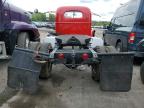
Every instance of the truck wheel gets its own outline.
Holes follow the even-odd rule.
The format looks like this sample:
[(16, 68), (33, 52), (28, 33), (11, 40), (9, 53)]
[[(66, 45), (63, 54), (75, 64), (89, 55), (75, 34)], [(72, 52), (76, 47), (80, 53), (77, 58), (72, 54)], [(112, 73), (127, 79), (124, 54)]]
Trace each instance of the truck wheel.
[(36, 51), (38, 46), (40, 45), (40, 42), (29, 42), (28, 49)]
[(99, 82), (100, 80), (100, 75), (99, 64), (95, 64), (91, 66), (92, 74), (92, 76), (91, 76), (93, 80)]
[[(118, 51), (112, 46), (97, 46), (94, 50), (98, 53), (115, 53)], [(92, 79), (95, 81), (99, 82), (100, 80), (100, 64), (94, 64), (91, 66), (92, 74)]]
[(116, 49), (118, 52), (122, 52), (123, 51), (122, 48), (122, 43), (120, 42), (119, 41), (116, 45)]
[(144, 62), (143, 62), (140, 69), (140, 74), (142, 83), (144, 84)]
[(26, 32), (21, 32), (18, 36), (17, 45), (18, 47), (23, 48), (28, 48), (30, 40), (29, 38), (29, 34)]
[(48, 43), (42, 43), (40, 49), (41, 52), (43, 52), (47, 53), (48, 51)]
[[(48, 63), (42, 64), (41, 71), (39, 77), (41, 79), (46, 79), (50, 77), (51, 75), (52, 67), (52, 63), (50, 62), (46, 62)], [(39, 42), (30, 42), (29, 47), (29, 49), (36, 51), (38, 48), (40, 44)], [(43, 47), (39, 49), (41, 50), (40, 51), (44, 52), (44, 48)], [(45, 47), (45, 46), (44, 45), (44, 47)]]
[(52, 63), (51, 62), (47, 62), (47, 63), (42, 65), (42, 67), (39, 78), (42, 79), (49, 79), (47, 78), (51, 77), (52, 65)]
[(94, 48), (94, 52), (95, 51), (98, 53), (106, 53), (106, 51), (105, 46), (97, 46)]
[[(51, 77), (52, 65), (53, 64), (49, 61), (45, 64), (43, 64), (41, 70), (39, 78), (42, 79), (47, 79)], [(43, 43), (42, 45), (41, 43), (40, 51), (43, 52), (47, 53), (48, 49), (48, 44), (47, 43)]]
[[(93, 64), (91, 67), (92, 75), (91, 76), (93, 80), (99, 82), (100, 80), (100, 70), (99, 66), (101, 65), (98, 64)], [(95, 51), (98, 53), (106, 53), (106, 47), (104, 46), (97, 46), (94, 48), (94, 52)]]
[(105, 49), (107, 53), (117, 53), (118, 52), (115, 47), (111, 46), (105, 46)]

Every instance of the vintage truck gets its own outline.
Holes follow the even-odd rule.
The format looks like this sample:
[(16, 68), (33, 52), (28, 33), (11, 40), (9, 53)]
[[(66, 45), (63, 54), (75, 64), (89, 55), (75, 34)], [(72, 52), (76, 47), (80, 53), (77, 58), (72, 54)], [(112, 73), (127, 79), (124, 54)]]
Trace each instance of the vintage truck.
[[(11, 55), (16, 45), (17, 46), (23, 48), (24, 48), (28, 47), (29, 41), (38, 41), (40, 40), (39, 35), (38, 29), (33, 25), (32, 26), (31, 21), (28, 12), (25, 11), (21, 9), (16, 7), (9, 3), (5, 0), (0, 0), (0, 59), (4, 59), (7, 58), (6, 54)], [(5, 48), (6, 46), (6, 50)]]
[(15, 48), (10, 62), (8, 68), (8, 86), (12, 88), (18, 89), (22, 88), (26, 91), (33, 91), (31, 92), (37, 91), (39, 78), (49, 78), (52, 74), (52, 65), (59, 64), (63, 64), (70, 69), (74, 69), (82, 65), (86, 65), (90, 66), (92, 73), (92, 79), (96, 81), (100, 82), (100, 86), (102, 90), (115, 91), (129, 91), (131, 87), (132, 74), (133, 68), (133, 53), (121, 52), (117, 52), (115, 48), (111, 46), (104, 46), (102, 39), (92, 35), (91, 26), (92, 22), (91, 17), (91, 12), (89, 8), (81, 6), (65, 6), (57, 9), (56, 14), (56, 22), (55, 20), (56, 28), (56, 32), (57, 36), (52, 35), (47, 37), (43, 39), (41, 43), (39, 42), (30, 42), (29, 49), (21, 48)]

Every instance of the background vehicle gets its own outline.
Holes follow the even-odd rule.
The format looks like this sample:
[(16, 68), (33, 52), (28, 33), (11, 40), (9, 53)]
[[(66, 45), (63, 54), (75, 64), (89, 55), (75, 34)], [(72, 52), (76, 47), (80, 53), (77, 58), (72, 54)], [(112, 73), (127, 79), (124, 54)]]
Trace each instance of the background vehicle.
[(21, 9), (16, 7), (9, 3), (5, 0), (0, 0), (0, 41), (6, 42), (5, 43), (7, 54), (9, 54), (11, 55), (14, 49), (15, 45), (18, 45), (16, 46), (24, 48), (28, 47), (29, 40), (30, 41), (39, 41), (39, 33), (37, 28), (31, 24), (31, 21), (28, 13), (25, 11)]
[(107, 29), (104, 33), (103, 35), (105, 43), (106, 44), (115, 46), (118, 51), (130, 51), (135, 52), (135, 56), (140, 57), (144, 57), (143, 53), (142, 53), (139, 51), (138, 50), (137, 44), (144, 38), (144, 19), (144, 0), (132, 0), (127, 3), (122, 5), (121, 7), (117, 9), (111, 21), (111, 23)]
[[(38, 81), (39, 77), (42, 78), (49, 78), (51, 75), (52, 65), (57, 64), (63, 64), (67, 67), (71, 69), (76, 69), (78, 66), (85, 65), (91, 66), (92, 75), (92, 79), (100, 82), (100, 86), (102, 90), (115, 91), (129, 91), (131, 87), (131, 83), (133, 66), (133, 53), (118, 53), (114, 47), (110, 46), (103, 46), (103, 41), (101, 38), (93, 37), (91, 34), (91, 12), (89, 8), (80, 6), (64, 6), (66, 7), (61, 7), (57, 9), (56, 16), (56, 32), (57, 36), (49, 36), (43, 39), (42, 43), (36, 42), (31, 42), (29, 48), (29, 49), (20, 48), (16, 48), (12, 56), (12, 59), (9, 65), (8, 72), (8, 86), (12, 88), (22, 88), (25, 90), (32, 91), (37, 89), (38, 85)], [(22, 61), (22, 63), (18, 63)]]
[[(140, 74), (142, 83), (144, 84), (144, 61), (141, 65), (140, 70)], [(144, 53), (144, 39), (142, 39), (137, 46), (138, 46), (138, 51), (140, 51)]]

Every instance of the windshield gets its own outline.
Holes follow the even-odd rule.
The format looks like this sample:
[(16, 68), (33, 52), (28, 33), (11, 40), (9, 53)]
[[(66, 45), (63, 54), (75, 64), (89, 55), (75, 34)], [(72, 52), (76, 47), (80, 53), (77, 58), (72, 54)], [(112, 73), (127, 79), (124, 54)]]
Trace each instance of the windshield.
[(70, 12), (65, 12), (64, 14), (65, 18), (82, 18), (83, 16), (82, 12), (74, 11), (68, 11)]
[(127, 4), (124, 5), (117, 9), (117, 10), (114, 15), (113, 19), (115, 19), (112, 23), (113, 26), (116, 27), (130, 27), (134, 25), (136, 21), (137, 13), (137, 12), (139, 8), (140, 0), (133, 0)]

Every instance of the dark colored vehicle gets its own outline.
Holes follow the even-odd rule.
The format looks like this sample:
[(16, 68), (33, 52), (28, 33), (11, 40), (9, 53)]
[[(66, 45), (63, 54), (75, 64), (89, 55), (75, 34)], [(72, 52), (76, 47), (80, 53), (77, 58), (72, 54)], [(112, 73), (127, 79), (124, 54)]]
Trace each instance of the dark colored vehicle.
[(132, 0), (127, 3), (123, 5), (119, 8), (116, 11), (112, 19), (110, 24), (105, 31), (103, 35), (105, 43), (106, 44), (115, 46), (118, 51), (131, 51), (135, 53), (135, 56), (140, 57), (144, 57), (143, 51), (139, 51), (138, 46), (137, 46), (140, 41), (144, 38), (144, 0)]
[(11, 55), (13, 51), (15, 46), (18, 45), (16, 46), (24, 48), (28, 47), (29, 40), (30, 41), (39, 41), (39, 34), (38, 30), (35, 26), (31, 24), (31, 21), (28, 12), (25, 11), (21, 9), (16, 7), (9, 3), (5, 0), (0, 0), (0, 41), (1, 41), (5, 42), (7, 54)]
[[(144, 61), (141, 65), (140, 70), (140, 74), (142, 83), (144, 84)], [(144, 53), (144, 39), (143, 39), (139, 42), (138, 47), (139, 52), (140, 51), (143, 51)]]

